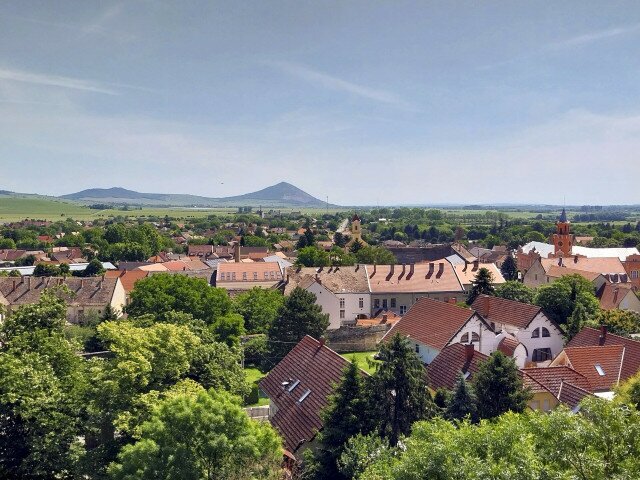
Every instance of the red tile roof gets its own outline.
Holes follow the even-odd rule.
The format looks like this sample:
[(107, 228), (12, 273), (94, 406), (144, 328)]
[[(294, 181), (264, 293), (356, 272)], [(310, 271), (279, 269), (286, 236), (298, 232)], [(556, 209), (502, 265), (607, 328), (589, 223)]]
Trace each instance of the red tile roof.
[(522, 329), (526, 328), (529, 324), (542, 309), (538, 306), (519, 302), (498, 297), (483, 295), (479, 295), (471, 306), (475, 310), (488, 321), (498, 324), (503, 324), (512, 325)]
[(601, 331), (590, 327), (584, 327), (567, 345), (567, 347), (592, 346), (603, 345), (623, 345), (625, 349), (620, 378), (621, 382), (634, 375), (640, 368), (640, 341), (638, 341), (612, 334), (607, 332), (602, 341), (600, 341)]
[(510, 357), (512, 356), (516, 348), (520, 345), (519, 341), (509, 336), (505, 336), (498, 344), (497, 349), (506, 355)]
[(487, 356), (474, 349), (473, 355), (471, 359), (467, 359), (466, 346), (460, 343), (455, 343), (444, 348), (427, 367), (427, 375), (429, 387), (434, 390), (441, 388), (452, 390), (454, 388), (456, 379), (459, 372), (465, 373), (469, 372), (471, 376), (477, 372), (480, 363), (486, 360)]
[[(563, 350), (572, 368), (587, 378), (591, 387), (592, 391), (609, 391), (618, 384), (625, 350), (624, 345), (609, 345), (605, 346), (568, 347)], [(599, 365), (603, 375), (598, 372), (596, 365)]]
[(591, 388), (588, 379), (583, 375), (567, 366), (554, 366), (552, 367), (524, 368), (520, 371), (527, 376), (527, 375), (550, 391), (553, 395), (557, 397), (563, 382), (568, 382), (590, 392)]
[[(333, 392), (334, 387), (341, 379), (343, 370), (348, 361), (334, 351), (309, 336), (305, 336), (260, 382), (260, 387), (277, 407), (277, 411), (271, 419), (272, 425), (280, 432), (284, 439), (284, 447), (294, 453), (304, 442), (310, 442), (322, 427), (321, 411), (327, 404), (329, 395)], [(304, 399), (300, 401), (308, 390), (308, 393)], [(289, 382), (285, 387), (282, 382)]]
[(148, 276), (149, 272), (141, 270), (129, 270), (131, 271), (123, 270), (110, 270), (105, 272), (105, 278), (119, 278), (126, 293), (129, 294), (133, 290), (135, 283), (139, 280)]
[(567, 405), (572, 409), (576, 408), (582, 399), (587, 396), (591, 396), (590, 392), (582, 388), (576, 386), (568, 382), (562, 382), (560, 388), (557, 398), (563, 403)]
[(397, 333), (414, 339), (425, 345), (441, 350), (445, 347), (454, 336), (475, 313), (473, 310), (427, 298), (422, 296), (408, 311), (387, 333), (383, 339), (389, 338)]
[(632, 288), (631, 284), (625, 284), (623, 285), (617, 284), (606, 283), (598, 290), (596, 295), (598, 298), (602, 309), (609, 310), (619, 308), (619, 305)]
[(366, 265), (371, 293), (398, 293), (459, 292), (463, 293), (464, 289), (452, 266), (445, 258), (435, 262), (403, 265)]

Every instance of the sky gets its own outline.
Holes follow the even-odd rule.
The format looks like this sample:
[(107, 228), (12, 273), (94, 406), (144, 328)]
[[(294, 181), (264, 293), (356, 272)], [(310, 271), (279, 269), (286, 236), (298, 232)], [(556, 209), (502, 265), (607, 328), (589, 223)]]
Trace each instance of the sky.
[(386, 205), (453, 203), (640, 204), (640, 1), (384, 1), (330, 0), (182, 1), (156, 0), (98, 1), (0, 0), (0, 190), (57, 195), (89, 188), (117, 186), (152, 193), (187, 193), (215, 197), (242, 194), (285, 180), (330, 203), (346, 205)]

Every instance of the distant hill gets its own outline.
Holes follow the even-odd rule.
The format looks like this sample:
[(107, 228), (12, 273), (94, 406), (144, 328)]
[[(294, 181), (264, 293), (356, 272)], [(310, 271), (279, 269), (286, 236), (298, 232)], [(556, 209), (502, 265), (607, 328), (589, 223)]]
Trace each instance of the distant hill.
[(86, 203), (128, 204), (167, 206), (192, 206), (203, 207), (236, 205), (241, 206), (272, 206), (317, 207), (325, 206), (325, 203), (300, 189), (286, 182), (281, 182), (277, 184), (258, 191), (237, 196), (213, 198), (184, 194), (143, 193), (117, 187), (103, 189), (99, 188), (89, 189), (74, 193), (61, 196), (62, 199), (77, 201)]

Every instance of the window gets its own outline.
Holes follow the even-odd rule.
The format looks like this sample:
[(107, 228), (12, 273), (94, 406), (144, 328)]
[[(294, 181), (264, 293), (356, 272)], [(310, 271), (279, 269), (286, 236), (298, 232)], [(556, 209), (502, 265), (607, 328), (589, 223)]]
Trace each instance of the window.
[(308, 396), (311, 392), (310, 389), (307, 389), (302, 395), (298, 401), (300, 403), (302, 403)]
[(466, 333), (462, 335), (460, 342), (463, 343), (468, 343), (469, 339), (469, 333)]
[(538, 410), (539, 408), (539, 402), (537, 401), (531, 401), (529, 407), (533, 410)]
[(389, 309), (388, 308), (388, 303), (387, 299), (383, 299), (382, 304), (382, 308), (385, 310)]
[(300, 383), (300, 380), (296, 380), (294, 383), (289, 386), (288, 391), (290, 392), (294, 390), (296, 386)]
[(396, 298), (391, 298), (390, 303), (390, 307), (392, 308), (396, 308)]
[(253, 278), (254, 280), (258, 280), (258, 274), (257, 272), (253, 272)]
[(603, 369), (600, 364), (595, 364), (595, 368), (597, 372), (600, 376), (605, 376), (605, 373)]
[(264, 273), (264, 278), (267, 279), (268, 279), (268, 273), (266, 270)]
[(476, 332), (472, 332), (472, 342), (479, 342), (480, 338), (478, 334)]
[(631, 277), (632, 279), (636, 279), (639, 278), (640, 271), (636, 270), (632, 270), (631, 273)]
[(374, 308), (378, 309), (379, 307), (380, 309), (380, 300), (378, 299), (374, 299)]
[(543, 411), (545, 411), (545, 412), (550, 410), (550, 404), (549, 399), (544, 399), (543, 402)]
[(539, 349), (534, 349), (532, 355), (532, 361), (535, 362), (540, 362), (549, 360), (552, 358), (551, 349), (549, 348), (537, 348)]
[(405, 305), (401, 305), (399, 308), (400, 315), (404, 315), (405, 314), (407, 310), (407, 306)]
[(236, 273), (234, 272), (232, 272), (232, 280), (236, 280)]
[(345, 307), (345, 300), (344, 298), (340, 298), (339, 300), (340, 304), (340, 308), (344, 309)]
[(463, 377), (466, 381), (468, 379), (471, 373), (470, 371), (466, 371), (463, 375)]
[(548, 329), (545, 327), (541, 327), (541, 336), (544, 337), (550, 337), (550, 333)]
[(243, 272), (243, 281), (246, 281), (247, 279), (247, 272)]
[(359, 298), (359, 307), (361, 310), (364, 306), (364, 302), (363, 298)]
[(540, 328), (537, 328), (532, 331), (531, 338), (539, 338), (540, 336)]
[(340, 319), (344, 319), (345, 317), (345, 310), (340, 310), (339, 316), (340, 314)]

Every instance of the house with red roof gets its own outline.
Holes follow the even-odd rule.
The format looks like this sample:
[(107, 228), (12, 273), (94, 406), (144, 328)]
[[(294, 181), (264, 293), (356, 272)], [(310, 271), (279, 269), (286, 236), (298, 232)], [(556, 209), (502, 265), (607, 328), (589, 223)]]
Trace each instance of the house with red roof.
[(472, 309), (460, 307), (452, 303), (443, 302), (424, 297), (419, 299), (399, 321), (384, 335), (382, 342), (398, 333), (407, 338), (414, 347), (415, 351), (424, 363), (430, 364), (444, 348), (455, 343), (472, 344), (479, 351), (487, 355), (494, 351), (496, 346), (496, 335), (484, 318)]
[(565, 404), (575, 412), (579, 409), (579, 403), (585, 397), (591, 395), (592, 389), (588, 378), (566, 365), (520, 369), (524, 386), (530, 389), (532, 397), (528, 405), (533, 410), (548, 412), (560, 403)]
[(640, 300), (631, 284), (618, 284), (604, 283), (596, 292), (596, 297), (598, 298), (601, 308), (605, 310), (619, 309), (622, 310), (630, 310), (640, 313)]
[(551, 360), (562, 351), (564, 344), (562, 329), (538, 306), (492, 296), (481, 295), (476, 298), (471, 307), (477, 312), (489, 323), (496, 334), (506, 333), (498, 348), (504, 353), (515, 358), (518, 365), (522, 367), (531, 362), (542, 362)]
[(306, 335), (259, 383), (260, 388), (270, 400), (269, 421), (279, 431), (284, 441), (284, 448), (299, 459), (304, 450), (312, 446), (316, 436), (323, 426), (321, 412), (326, 406), (335, 386), (341, 380), (343, 369), (350, 362), (325, 345), (323, 340), (318, 340)]
[(465, 380), (471, 380), (473, 376), (478, 370), (480, 363), (487, 360), (488, 356), (476, 350), (472, 344), (453, 343), (445, 347), (441, 351), (426, 368), (427, 384), (432, 393), (441, 388), (448, 390), (453, 390), (457, 379), (458, 373), (462, 373)]

